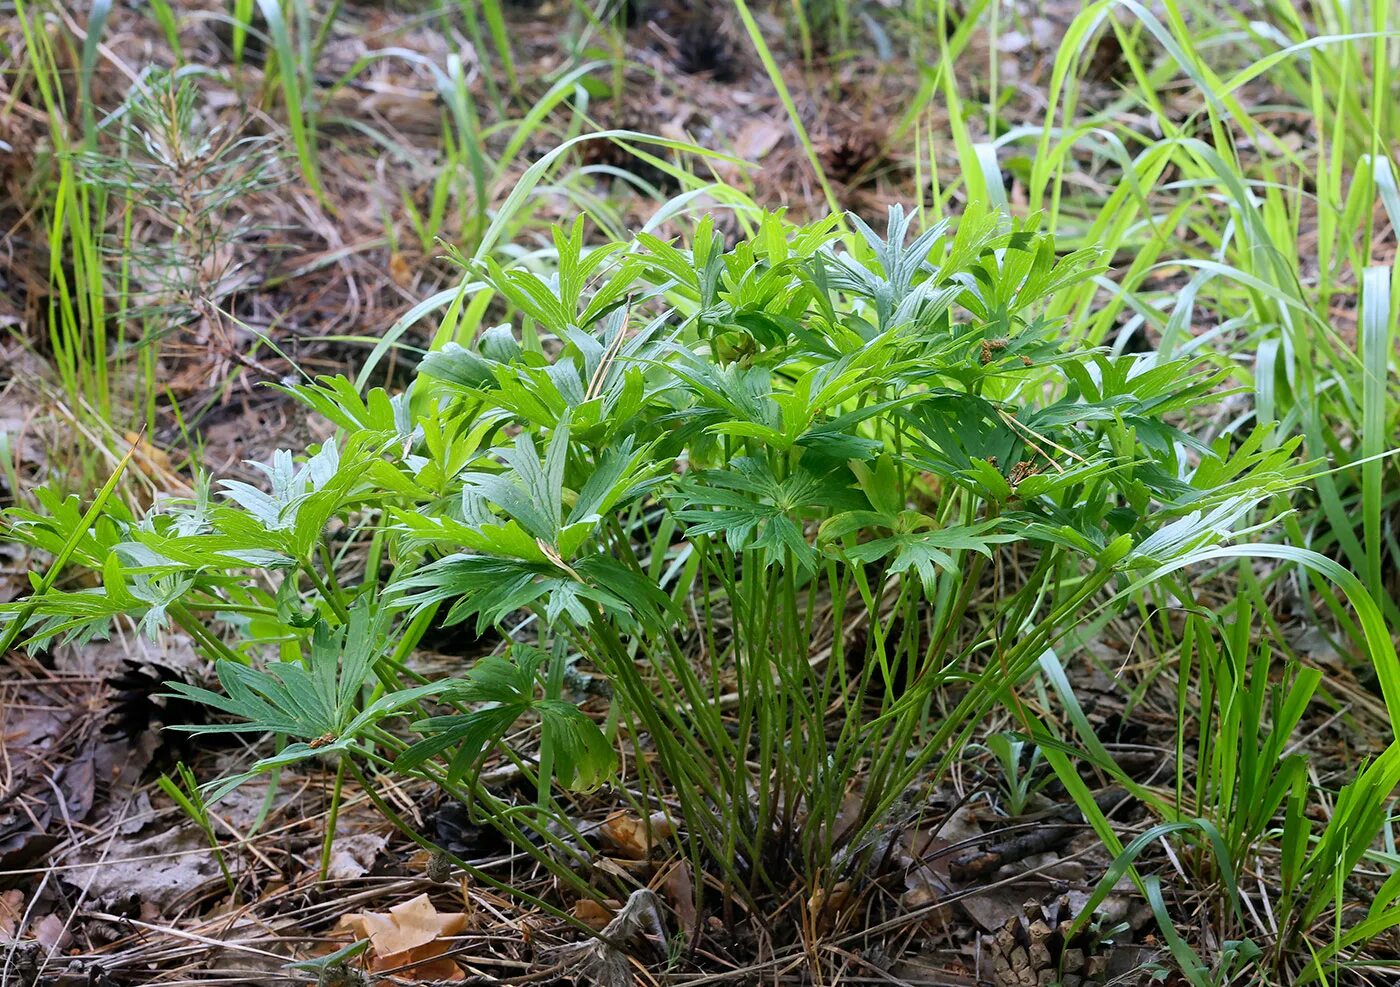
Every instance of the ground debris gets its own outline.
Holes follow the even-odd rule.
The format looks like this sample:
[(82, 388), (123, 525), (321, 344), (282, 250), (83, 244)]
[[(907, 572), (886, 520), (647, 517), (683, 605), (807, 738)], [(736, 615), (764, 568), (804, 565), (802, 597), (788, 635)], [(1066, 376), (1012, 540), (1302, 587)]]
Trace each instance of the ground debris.
[(636, 889), (595, 939), (556, 947), (545, 954), (545, 961), (560, 965), (575, 979), (596, 984), (600, 987), (630, 987), (633, 981), (627, 949), (635, 941), (648, 938), (656, 947), (664, 949), (667, 938), (660, 899), (649, 889)]
[(62, 878), (88, 900), (101, 905), (108, 911), (154, 917), (171, 912), (222, 880), (221, 870), (203, 834), (193, 827), (171, 826), (169, 818), (152, 819), (131, 836), (116, 831), (108, 838), (96, 842), (65, 870)]
[[(1040, 824), (983, 847), (975, 848), (957, 856), (950, 863), (949, 870), (951, 878), (964, 883), (988, 879), (1003, 867), (1061, 847), (1082, 829), (1081, 817), (1077, 807), (1070, 805), (1054, 812), (1051, 818), (1042, 820)], [(1122, 789), (1112, 788), (1095, 795), (1095, 802), (1103, 812), (1107, 812), (1124, 801), (1127, 796)]]

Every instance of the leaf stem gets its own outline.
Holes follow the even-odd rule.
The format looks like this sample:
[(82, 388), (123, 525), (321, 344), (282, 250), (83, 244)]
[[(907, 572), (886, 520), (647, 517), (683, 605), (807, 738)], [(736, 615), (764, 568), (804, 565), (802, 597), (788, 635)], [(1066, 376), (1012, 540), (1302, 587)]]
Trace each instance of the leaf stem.
[(338, 759), (327, 823), (321, 851), (319, 874), (319, 879), (322, 883), (327, 880), (333, 844), (337, 829), (338, 815), (342, 799), (342, 789), (347, 763), (351, 760), (343, 751)]

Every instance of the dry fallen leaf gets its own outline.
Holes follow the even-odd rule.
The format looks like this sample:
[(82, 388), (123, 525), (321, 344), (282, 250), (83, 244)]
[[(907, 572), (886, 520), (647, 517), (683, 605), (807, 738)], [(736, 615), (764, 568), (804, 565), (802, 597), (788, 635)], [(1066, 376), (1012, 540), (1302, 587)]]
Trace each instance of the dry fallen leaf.
[(155, 827), (148, 824), (130, 838), (120, 836), (83, 854), (80, 862), (91, 865), (70, 872), (64, 879), (70, 886), (85, 890), (90, 899), (109, 907), (124, 907), (134, 903), (156, 919), (179, 903), (222, 881), (221, 871), (204, 835), (193, 827)]
[(905, 910), (914, 911), (934, 905), (945, 896), (951, 887), (948, 871), (948, 856), (945, 851), (954, 844), (941, 836), (922, 831), (913, 831), (902, 836), (895, 847), (895, 860), (905, 871), (905, 890), (900, 899)]
[(425, 893), (383, 912), (362, 912), (342, 916), (339, 926), (360, 937), (369, 937), (371, 944), (371, 972), (378, 972), (398, 968), (415, 978), (460, 981), (466, 976), (451, 958), (444, 955), (452, 946), (439, 940), (461, 933), (467, 926), (468, 916), (463, 913), (440, 913)]
[(759, 117), (749, 121), (740, 131), (734, 142), (734, 155), (747, 161), (756, 162), (762, 158), (779, 143), (788, 131), (774, 120), (766, 117)]
[(175, 493), (187, 493), (191, 490), (188, 485), (174, 468), (169, 454), (164, 450), (154, 445), (141, 433), (126, 431), (124, 435), (125, 440), (132, 450), (132, 465), (149, 479), (157, 490)]
[(817, 887), (809, 897), (808, 906), (815, 928), (821, 933), (828, 932), (835, 928), (839, 920), (852, 903), (852, 889), (850, 881), (842, 880), (833, 885), (829, 892), (825, 888)]
[(391, 277), (395, 284), (402, 288), (408, 288), (412, 286), (414, 272), (408, 262), (402, 254), (396, 251), (390, 254), (388, 269)]
[(382, 834), (366, 833), (357, 833), (346, 836), (337, 836), (332, 845), (327, 877), (331, 880), (351, 880), (362, 876), (372, 869), (388, 838)]
[(68, 947), (73, 942), (73, 937), (64, 920), (60, 916), (51, 913), (45, 916), (35, 923), (34, 934), (37, 941), (47, 950), (51, 953)]
[(642, 860), (648, 857), (653, 847), (674, 834), (674, 824), (662, 813), (655, 813), (646, 821), (625, 811), (618, 811), (609, 816), (599, 827), (599, 834), (609, 851), (615, 855), (629, 859)]
[(660, 885), (671, 905), (681, 929), (686, 936), (693, 936), (698, 930), (698, 913), (696, 909), (694, 886), (690, 865), (685, 859), (678, 859), (670, 863), (662, 877)]
[(24, 893), (16, 888), (0, 892), (0, 942), (11, 942), (15, 940), (24, 912)]
[(581, 899), (573, 906), (572, 915), (584, 924), (597, 931), (601, 931), (613, 919), (617, 901), (606, 904), (589, 899)]

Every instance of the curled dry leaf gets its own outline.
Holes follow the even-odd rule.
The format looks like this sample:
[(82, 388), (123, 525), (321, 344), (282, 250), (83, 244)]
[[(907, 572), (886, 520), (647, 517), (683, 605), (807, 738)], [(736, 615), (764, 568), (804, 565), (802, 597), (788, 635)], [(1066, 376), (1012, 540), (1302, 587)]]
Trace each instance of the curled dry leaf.
[(607, 926), (612, 919), (619, 903), (612, 900), (602, 903), (589, 899), (581, 899), (573, 906), (572, 915), (581, 922), (596, 931), (600, 931)]
[(618, 811), (609, 816), (599, 827), (599, 834), (607, 850), (613, 855), (635, 860), (642, 860), (648, 858), (653, 848), (673, 835), (675, 831), (674, 823), (663, 813), (654, 813), (646, 820), (625, 811)]
[(24, 913), (24, 893), (16, 888), (0, 892), (0, 943), (15, 941)]
[(677, 859), (670, 862), (661, 878), (660, 885), (671, 905), (682, 932), (688, 936), (693, 936), (698, 930), (699, 917), (696, 907), (693, 877), (689, 862), (684, 859)]
[(760, 116), (751, 120), (741, 129), (734, 142), (734, 155), (747, 161), (757, 162), (776, 146), (788, 132), (788, 128), (772, 117)]
[(842, 880), (835, 883), (829, 891), (822, 887), (816, 888), (809, 897), (808, 906), (815, 929), (822, 934), (832, 931), (852, 904), (852, 887), (850, 881)]
[(375, 973), (394, 969), (418, 979), (460, 981), (466, 976), (452, 959), (446, 955), (452, 944), (440, 940), (460, 933), (467, 927), (468, 917), (465, 913), (440, 913), (426, 894), (422, 894), (385, 912), (361, 912), (342, 916), (339, 927), (370, 940), (370, 970)]

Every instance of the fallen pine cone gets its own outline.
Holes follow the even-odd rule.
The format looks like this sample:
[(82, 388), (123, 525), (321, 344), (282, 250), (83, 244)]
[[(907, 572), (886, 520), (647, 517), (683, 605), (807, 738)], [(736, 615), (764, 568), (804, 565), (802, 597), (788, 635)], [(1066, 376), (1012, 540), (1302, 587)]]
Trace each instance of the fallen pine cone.
[(1072, 918), (1068, 896), (1060, 896), (1046, 905), (1032, 900), (1024, 905), (1023, 914), (1014, 916), (988, 942), (992, 956), (994, 983), (999, 987), (1047, 987), (1053, 983), (1062, 987), (1102, 987), (1108, 964), (1106, 955), (1091, 928), (1087, 927), (1071, 937)]

